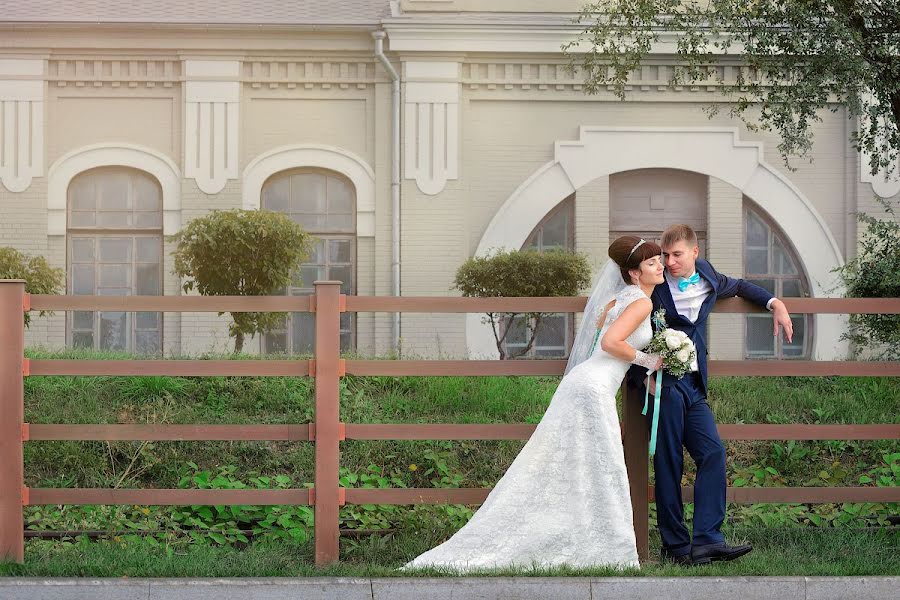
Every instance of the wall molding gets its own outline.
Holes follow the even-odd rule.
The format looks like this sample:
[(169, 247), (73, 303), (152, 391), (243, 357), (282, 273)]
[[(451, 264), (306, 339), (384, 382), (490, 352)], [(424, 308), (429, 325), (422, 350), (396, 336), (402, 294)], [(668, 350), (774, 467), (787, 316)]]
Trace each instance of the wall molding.
[(262, 187), (267, 179), (278, 172), (298, 168), (309, 167), (330, 170), (346, 176), (353, 183), (356, 192), (357, 230), (357, 237), (375, 237), (375, 175), (371, 166), (360, 157), (353, 153), (337, 147), (313, 144), (299, 144), (280, 147), (259, 155), (249, 162), (242, 174), (243, 187), (242, 208), (249, 210), (256, 210), (260, 208)]
[(89, 169), (106, 166), (120, 166), (134, 168), (148, 173), (157, 179), (162, 189), (163, 213), (163, 235), (172, 235), (181, 230), (181, 175), (177, 166), (171, 158), (155, 150), (143, 146), (121, 143), (123, 144), (100, 144), (82, 147), (66, 154), (53, 163), (48, 171), (48, 194), (47, 199), (48, 235), (65, 235), (67, 231), (67, 195), (69, 184), (74, 177)]
[[(528, 235), (546, 214), (564, 198), (599, 177), (630, 170), (649, 168), (669, 168), (695, 172), (718, 178), (738, 189), (764, 210), (778, 223), (791, 225), (783, 229), (797, 251), (809, 280), (813, 297), (840, 297), (842, 289), (831, 270), (845, 263), (842, 254), (823, 218), (798, 188), (784, 175), (765, 161), (762, 143), (740, 140), (737, 128), (703, 127), (650, 128), (646, 127), (601, 127), (581, 126), (578, 140), (562, 140), (555, 143), (554, 159), (538, 169), (516, 189), (495, 214), (478, 244), (475, 256), (484, 256), (496, 249), (520, 249)], [(847, 344), (840, 340), (844, 317), (840, 315), (817, 315), (814, 355), (817, 359), (841, 355)], [(470, 358), (496, 357), (496, 347), (489, 327), (482, 324), (479, 314), (469, 314), (466, 321), (467, 341)]]

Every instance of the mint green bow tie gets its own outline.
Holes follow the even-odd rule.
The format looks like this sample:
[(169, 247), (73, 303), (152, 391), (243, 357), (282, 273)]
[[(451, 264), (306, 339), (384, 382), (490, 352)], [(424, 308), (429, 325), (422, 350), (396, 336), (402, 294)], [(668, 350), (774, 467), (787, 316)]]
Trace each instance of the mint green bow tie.
[(684, 291), (691, 285), (695, 285), (699, 283), (700, 279), (699, 274), (695, 272), (691, 277), (687, 278), (680, 278), (678, 283), (678, 287), (680, 291)]

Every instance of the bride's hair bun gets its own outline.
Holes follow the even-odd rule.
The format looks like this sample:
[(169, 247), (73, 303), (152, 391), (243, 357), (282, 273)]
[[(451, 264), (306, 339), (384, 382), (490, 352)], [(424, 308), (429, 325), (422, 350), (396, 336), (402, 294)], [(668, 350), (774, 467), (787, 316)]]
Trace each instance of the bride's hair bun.
[(659, 245), (651, 241), (645, 241), (641, 243), (641, 237), (630, 235), (618, 237), (609, 247), (608, 255), (620, 268), (623, 280), (628, 284), (632, 284), (631, 275), (627, 272), (631, 269), (638, 269), (641, 262), (655, 256), (661, 255), (662, 251)]

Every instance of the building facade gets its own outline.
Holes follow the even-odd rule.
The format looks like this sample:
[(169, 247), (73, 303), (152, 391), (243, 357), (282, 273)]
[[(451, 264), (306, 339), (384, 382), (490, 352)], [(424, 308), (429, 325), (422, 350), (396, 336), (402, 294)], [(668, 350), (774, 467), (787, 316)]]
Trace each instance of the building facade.
[[(165, 1), (146, 6), (109, 2), (103, 10), (70, 0), (8, 4), (0, 18), (0, 244), (41, 255), (65, 270), (67, 294), (180, 294), (167, 239), (189, 221), (214, 209), (261, 208), (284, 211), (320, 240), (287, 293), (306, 295), (315, 279), (339, 279), (348, 295), (454, 296), (453, 276), (464, 259), (502, 248), (567, 248), (588, 253), (596, 270), (604, 264), (608, 241), (625, 232), (654, 238), (671, 222), (688, 222), (700, 233), (702, 253), (722, 272), (751, 279), (781, 296), (833, 297), (842, 293), (832, 270), (856, 253), (858, 228), (853, 212), (876, 210), (875, 196), (897, 196), (900, 185), (869, 176), (848, 140), (854, 126), (843, 107), (821, 113), (811, 157), (786, 168), (776, 150), (778, 136), (749, 130), (724, 116), (708, 119), (703, 107), (724, 101), (714, 84), (678, 88), (667, 83), (675, 59), (665, 39), (631, 82), (624, 102), (607, 91), (588, 96), (559, 48), (578, 33), (571, 19), (582, 3), (565, 0), (347, 0), (324, 3), (255, 0), (182, 3)], [(35, 319), (26, 336), (30, 345), (126, 350), (141, 353), (189, 354), (230, 349), (226, 319), (203, 313), (74, 313)], [(342, 347), (366, 355), (384, 355), (398, 343), (408, 356), (496, 357), (493, 337), (479, 315), (359, 313), (342, 320)], [(713, 315), (711, 347), (716, 358), (830, 358), (844, 356), (841, 316), (796, 317), (794, 344), (773, 340), (767, 315)], [(261, 352), (305, 352), (313, 343), (309, 315), (294, 314), (275, 332), (247, 341), (245, 349)], [(531, 356), (564, 357), (578, 319), (577, 314), (549, 318)], [(719, 66), (726, 81), (742, 66)], [(511, 347), (524, 340), (511, 334)]]

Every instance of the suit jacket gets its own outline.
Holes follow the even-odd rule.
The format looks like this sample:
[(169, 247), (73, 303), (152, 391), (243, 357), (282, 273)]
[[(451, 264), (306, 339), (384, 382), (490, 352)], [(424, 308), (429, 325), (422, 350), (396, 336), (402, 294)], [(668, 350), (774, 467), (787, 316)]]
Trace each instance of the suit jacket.
[[(698, 367), (701, 376), (704, 394), (706, 393), (708, 376), (707, 361), (708, 352), (707, 345), (707, 319), (714, 306), (716, 300), (736, 296), (743, 298), (764, 307), (773, 296), (765, 289), (742, 279), (731, 278), (717, 272), (709, 262), (700, 259), (696, 260), (696, 272), (712, 285), (712, 291), (702, 305), (696, 321), (692, 322), (677, 312), (669, 286), (666, 281), (656, 286), (651, 296), (654, 312), (661, 308), (665, 308), (667, 327), (682, 331), (688, 335), (696, 346)], [(629, 370), (626, 377), (629, 384), (635, 387), (644, 388), (646, 377), (646, 368), (634, 364)], [(662, 386), (672, 386), (678, 379), (664, 371)]]

